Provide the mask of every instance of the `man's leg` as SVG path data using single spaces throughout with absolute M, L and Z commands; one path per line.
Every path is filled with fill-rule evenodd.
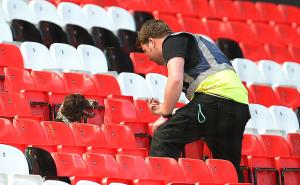
M 215 132 L 207 135 L 205 139 L 208 145 L 212 152 L 214 158 L 219 159 L 223 159 L 231 161 L 236 169 L 238 176 L 239 182 L 243 182 L 243 176 L 242 172 L 240 168 L 241 152 L 243 133 L 247 122 L 249 118 L 249 110 L 248 105 L 241 104 L 237 103 L 230 103 L 226 102 L 220 102 L 218 106 L 219 117 L 218 121 L 214 123 Z

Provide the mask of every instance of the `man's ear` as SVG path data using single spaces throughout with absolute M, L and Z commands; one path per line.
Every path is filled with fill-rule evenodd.
M 155 42 L 153 38 L 149 38 L 148 44 L 150 48 L 155 48 Z

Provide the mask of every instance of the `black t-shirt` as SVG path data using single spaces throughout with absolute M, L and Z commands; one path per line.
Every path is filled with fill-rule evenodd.
M 167 63 L 169 60 L 175 57 L 183 57 L 185 60 L 185 68 L 189 68 L 192 67 L 199 62 L 199 56 L 195 40 L 194 40 L 193 36 L 185 35 L 176 35 L 166 39 L 163 44 L 163 49 L 162 47 L 164 61 Z

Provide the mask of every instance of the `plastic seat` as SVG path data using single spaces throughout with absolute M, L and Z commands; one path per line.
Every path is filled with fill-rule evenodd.
M 287 81 L 286 77 L 283 72 L 280 65 L 274 61 L 268 60 L 260 60 L 258 63 L 258 68 L 266 82 L 267 83 L 272 85 L 273 86 L 292 86 L 293 84 L 288 81 Z
M 234 40 L 241 42 L 252 43 L 255 37 L 255 35 L 253 31 L 251 29 L 249 24 L 242 22 L 232 21 L 228 21 L 226 24 L 228 28 L 228 31 L 232 33 L 230 34 L 233 35 Z
M 284 157 L 290 156 L 290 150 L 288 145 L 284 139 L 283 137 L 274 135 L 259 135 L 258 137 L 262 144 L 267 155 L 275 157 L 278 156 L 286 156 Z
M 1 139 L 0 140 L 1 143 L 20 143 L 20 139 L 15 128 L 12 124 L 10 120 L 4 118 L 0 118 L 0 127 L 4 129 L 1 129 L 0 136 Z
M 243 58 L 243 54 L 238 42 L 230 38 L 231 39 L 225 38 L 218 38 L 215 43 L 216 43 L 217 46 L 224 54 L 229 60 L 232 60 L 236 58 Z
M 253 23 L 249 26 L 251 26 L 251 28 L 255 34 L 258 41 L 259 42 L 265 44 L 275 44 L 279 42 L 280 42 L 280 40 L 277 35 L 274 28 L 268 25 L 269 24 L 261 23 Z
M 251 60 L 255 61 L 263 59 L 268 59 L 270 58 L 268 54 L 264 49 L 264 45 L 260 43 L 249 43 L 243 42 L 239 44 L 241 49 L 242 49 L 244 57 Z
M 280 39 L 282 44 L 284 44 L 288 45 L 291 44 L 300 46 L 299 45 L 299 37 L 296 31 L 292 26 L 283 24 L 278 24 L 274 27 L 277 34 Z
M 1 42 L 6 41 L 10 42 L 13 41 L 13 37 L 12 32 L 9 26 L 6 22 L 0 20 L 0 29 L 2 30 L 0 36 L 1 39 L 0 40 Z
M 209 35 L 212 39 L 223 38 L 227 38 L 234 39 L 234 38 L 229 31 L 225 23 L 221 21 L 217 20 L 208 20 L 210 19 L 206 20 L 205 19 L 204 23 L 208 31 L 208 37 Z
M 145 75 L 149 73 L 154 73 L 165 74 L 167 73 L 167 69 L 166 66 L 161 66 L 155 63 L 148 58 L 144 53 L 133 52 L 129 54 L 132 61 L 134 69 L 134 73 L 140 74 L 144 74 Z
M 78 72 L 85 72 L 86 66 L 80 59 L 77 52 L 76 48 L 73 47 L 67 44 L 57 43 L 55 43 L 51 45 L 49 50 L 51 55 L 55 61 L 56 65 L 60 68 L 65 72 L 73 71 Z
M 67 88 L 65 82 L 59 74 L 54 72 L 46 71 L 31 71 L 31 75 L 35 82 L 36 86 L 36 88 L 42 91 L 52 92 L 59 93 L 65 93 L 67 92 Z
M 23 152 L 16 148 L 8 145 L 0 144 L 0 149 L 3 155 L 1 155 L 1 158 L 0 173 L 11 174 L 16 174 L 27 175 L 29 174 L 29 170 L 28 166 L 27 161 L 23 153 Z
M 8 181 L 8 175 L 3 173 L 1 173 L 0 176 L 0 184 L 3 185 L 7 185 Z
M 209 4 L 212 10 L 213 17 L 219 18 L 227 20 L 239 20 L 240 18 L 237 11 L 236 7 L 234 6 L 234 2 L 232 1 L 222 1 L 224 0 L 219 1 L 215 0 L 211 0 L 210 2 L 209 0 Z
M 133 156 L 117 154 L 116 156 L 116 160 L 119 165 L 120 169 L 120 178 L 129 179 L 133 179 L 131 180 L 138 179 L 152 179 L 152 175 L 150 170 L 148 166 L 144 160 L 143 157 L 139 156 Z
M 250 84 L 264 84 L 266 83 L 259 71 L 259 70 L 256 64 L 252 61 L 248 59 L 237 58 L 232 61 L 232 64 L 236 72 L 242 81 L 243 81 Z
M 296 63 L 292 62 L 286 62 L 282 64 L 282 69 L 284 73 L 287 77 L 288 81 L 298 88 L 300 88 L 300 84 L 298 80 L 296 80 L 300 78 L 300 65 Z
M 266 85 L 254 84 L 247 84 L 247 88 L 249 95 L 252 99 L 250 99 L 250 103 L 255 103 L 263 105 L 268 107 L 274 105 L 282 105 L 279 98 L 276 95 L 272 88 L 272 87 Z
M 131 52 L 142 52 L 141 48 L 137 47 L 136 43 L 137 37 L 137 32 L 132 31 L 128 30 L 124 30 L 122 29 L 117 31 L 117 35 L 119 39 L 120 43 L 120 45 L 123 50 L 124 51 L 129 54 Z
M 293 58 L 293 62 L 294 61 L 298 63 L 300 63 L 300 57 L 299 52 L 300 54 L 299 50 L 300 52 L 300 47 L 299 46 L 295 46 L 291 45 L 289 47 L 289 51 Z
M 278 4 L 278 9 L 283 16 L 287 22 L 292 23 L 300 23 L 299 13 L 299 11 L 300 13 L 299 8 L 298 8 L 294 6 L 283 4 Z
M 146 20 L 154 19 L 153 15 L 152 14 L 152 13 L 144 11 L 139 11 L 135 9 L 133 12 L 133 16 L 135 21 L 136 26 L 136 30 L 140 30 L 140 29 L 144 22 L 148 21 Z
M 100 74 L 95 74 L 91 76 L 95 83 L 97 89 L 98 95 L 103 96 L 107 96 L 111 94 L 116 95 L 121 95 L 121 91 L 117 80 L 114 76 L 110 75 Z
M 289 145 L 291 150 L 291 154 L 292 156 L 296 156 L 299 157 L 300 155 L 300 148 L 299 144 L 300 140 L 300 133 L 288 133 L 287 136 L 286 140 L 288 144 Z
M 109 155 L 115 157 L 116 154 L 118 154 L 118 148 L 114 147 L 110 147 L 94 146 L 90 146 L 88 147 L 87 148 L 87 152 L 91 153 L 102 154 Z
M 17 131 L 20 138 L 20 143 L 31 145 L 47 145 L 48 143 L 46 135 L 43 128 L 40 123 L 39 121 L 27 119 L 22 119 L 16 118 L 13 120 L 13 124 Z
M 86 74 L 78 73 L 64 73 L 62 76 L 63 79 L 65 79 L 69 93 L 81 93 L 85 95 L 97 95 L 97 90 L 95 84 L 91 78 L 90 75 Z
M 250 104 L 249 106 L 251 117 L 246 126 L 246 128 L 255 128 L 258 130 L 259 134 L 265 134 L 280 135 L 284 136 L 285 135 L 285 131 L 281 130 L 281 127 L 275 122 L 274 122 L 271 114 L 267 108 L 261 105 L 257 104 Z
M 274 91 L 281 104 L 287 107 L 296 109 L 297 108 L 300 106 L 299 91 L 298 92 L 297 88 L 292 87 L 288 87 L 278 86 L 280 87 L 274 88 Z
M 77 51 L 79 54 L 79 56 L 83 63 L 85 68 L 84 70 L 88 71 L 93 74 L 99 73 L 103 73 L 108 72 L 108 70 L 107 61 L 103 52 L 99 49 L 93 46 L 87 45 L 79 45 L 77 49 Z
M 41 124 L 44 129 L 45 132 L 48 140 L 48 143 L 54 145 L 61 145 L 59 144 L 65 145 L 69 145 L 71 146 L 76 145 L 75 139 L 72 131 L 68 125 L 62 122 L 43 121 Z
M 174 15 L 162 14 L 158 12 L 157 11 L 155 15 L 154 13 L 154 17 L 157 19 L 163 20 L 166 24 L 167 23 L 173 32 L 179 32 L 184 30 L 184 27 L 180 24 L 179 23 L 179 22 L 176 16 Z
M 87 19 L 84 15 L 80 7 L 80 6 L 77 5 L 73 3 L 65 2 L 63 2 L 58 5 L 57 10 L 58 13 L 62 20 L 62 24 L 65 26 L 65 30 L 67 34 L 69 43 L 73 46 L 76 47 L 81 44 L 84 44 L 93 45 L 93 40 L 91 36 L 86 29 L 89 29 L 90 27 L 89 21 Z
M 74 124 L 70 124 L 70 127 L 73 132 L 74 136 L 76 139 L 76 141 L 77 145 L 82 146 L 108 146 L 108 142 L 104 134 L 101 129 L 98 125 L 87 124 L 77 123 L 72 123 Z
M 121 91 L 123 95 L 132 96 L 135 98 L 133 99 L 140 99 L 151 98 L 152 96 L 150 93 L 149 87 L 147 86 L 146 81 L 144 78 L 139 75 L 132 73 L 128 73 L 122 72 L 124 73 L 120 73 L 118 77 L 118 82 L 120 86 Z
M 74 177 L 70 177 L 71 183 L 71 184 L 78 185 L 101 185 L 101 180 L 103 180 L 99 177 L 91 176 L 72 176 Z
M 124 9 L 119 7 L 116 7 L 112 6 L 107 9 L 107 14 L 110 18 L 112 21 L 113 26 L 112 27 L 113 31 L 117 32 L 116 31 L 121 29 L 133 31 L 135 32 L 136 30 L 135 22 L 133 17 L 131 13 Z
M 81 175 L 82 176 L 86 176 L 90 175 L 90 172 L 88 166 L 79 154 L 65 153 L 55 152 L 51 154 L 55 162 L 57 169 L 57 175 L 60 176 L 77 176 Z
M 102 127 L 102 129 L 107 138 L 108 142 L 111 147 L 117 147 L 132 148 L 136 148 L 134 135 L 133 133 L 129 127 L 125 125 L 113 124 L 103 124 Z
M 100 184 L 92 181 L 84 180 L 80 180 L 80 181 L 75 184 L 78 185 L 100 185 Z
M 214 182 L 213 177 L 208 167 L 205 163 L 205 162 L 199 159 L 180 158 L 179 158 L 178 162 L 186 178 L 186 182 L 190 183 L 203 182 L 203 183 L 208 182 Z M 198 172 L 201 171 L 201 176 Z
M 159 116 L 152 113 L 148 107 L 148 105 L 146 101 L 144 100 L 134 100 L 134 105 L 136 110 L 138 114 L 138 120 L 136 120 L 142 122 L 146 122 L 150 123 L 156 121 L 159 117 Z
M 145 160 L 148 165 L 150 169 L 153 173 L 153 179 L 159 180 L 163 180 L 166 182 L 164 183 L 179 182 L 185 182 L 185 178 L 183 174 L 183 172 L 180 167 L 176 160 L 172 158 L 156 157 L 146 157 L 146 159 Z
M 167 82 L 168 78 L 166 76 L 159 74 L 154 73 L 150 73 L 146 75 L 146 82 L 151 93 L 151 97 L 158 99 L 161 102 L 165 101 L 164 100 L 164 95 Z
M 62 28 L 61 29 L 62 22 L 56 10 L 56 7 L 51 3 L 47 1 L 30 1 L 29 6 L 29 7 L 35 18 L 38 23 L 38 26 L 41 32 L 42 40 L 43 38 L 43 43 L 49 48 L 51 44 L 56 43 L 68 43 L 67 37 Z
M 89 168 L 90 168 L 91 174 L 93 176 L 97 176 L 102 178 L 105 177 L 118 177 L 120 172 L 119 171 L 119 167 L 117 163 L 114 158 L 110 155 L 101 154 L 93 153 L 88 153 L 90 152 L 83 154 L 83 159 L 86 163 Z
M 43 45 L 39 43 L 33 42 L 23 42 L 21 45 L 20 50 L 22 54 L 24 61 L 24 68 L 38 71 L 43 70 L 48 70 L 55 69 L 58 67 L 54 60 L 52 58 L 49 52 L 48 48 Z M 41 59 L 41 58 L 43 58 L 42 62 Z
M 32 13 L 30 11 L 28 6 L 25 1 L 17 0 L 4 0 L 2 4 L 3 10 L 6 20 L 11 22 L 11 27 L 13 31 L 13 39 L 17 41 L 32 41 L 42 43 L 42 39 L 40 33 L 37 28 L 33 25 L 36 22 L 34 18 Z
M 210 170 L 214 179 L 214 182 L 221 183 L 237 183 L 238 181 L 238 177 L 236 171 L 236 170 L 231 162 L 226 160 L 214 159 L 207 159 L 206 162 L 207 165 Z
M 149 156 L 148 151 L 146 148 L 118 148 L 118 154 L 131 156 L 138 156 L 144 158 L 148 156 Z
M 183 16 L 180 18 L 179 19 L 179 23 L 183 25 L 184 31 L 185 31 L 193 33 L 199 33 L 203 34 L 208 35 L 208 32 L 205 26 L 201 20 L 200 22 L 197 18 L 193 17 Z M 183 2 L 185 1 L 181 1 L 179 2 Z
M 9 180 L 9 184 L 14 185 L 22 184 L 31 185 L 42 185 L 42 181 L 43 181 L 41 176 L 39 175 L 21 175 L 15 174 L 17 175 L 13 175 Z
M 266 44 L 265 47 L 265 49 L 272 60 L 276 61 L 277 63 L 281 64 L 286 61 L 292 61 L 293 59 L 293 58 L 287 50 L 285 45 L 275 44 Z
M 111 19 L 105 9 L 100 6 L 95 5 L 91 4 L 87 4 L 82 7 L 82 10 L 85 16 L 89 21 L 91 26 L 93 27 L 97 27 L 104 28 L 108 30 L 113 30 L 113 24 Z M 103 21 L 98 21 L 101 20 Z
M 255 135 L 249 134 L 245 134 L 243 135 L 242 146 L 242 159 L 241 164 L 247 166 L 248 164 L 247 160 L 247 156 L 253 155 L 256 156 L 260 156 L 265 155 L 265 151 L 263 146 L 261 142 Z
M 32 115 L 31 112 L 30 107 L 27 100 L 23 94 L 19 93 L 11 93 L 1 92 L 0 95 L 0 115 L 5 117 L 9 117 L 11 118 L 17 115 L 22 116 L 28 116 Z
M 295 113 L 292 109 L 282 106 L 272 106 L 269 108 L 269 112 L 270 111 L 274 121 L 275 122 L 281 127 L 281 129 L 286 131 L 286 133 L 290 133 L 299 132 L 299 125 L 297 117 Z
M 205 142 L 204 141 L 200 139 L 201 140 L 197 140 L 191 143 L 185 145 L 184 152 L 182 156 L 182 157 L 194 159 L 202 159 L 202 158 L 204 154 L 204 146 Z
M 255 6 L 258 11 L 260 16 L 264 18 L 264 20 L 268 21 L 281 22 L 285 22 L 284 17 L 280 13 L 278 9 L 276 4 L 268 2 L 257 2 L 256 1 Z
M 260 16 L 258 11 L 255 6 L 253 2 L 249 1 L 234 1 L 236 7 L 240 18 L 244 19 L 245 20 L 260 21 L 263 19 Z
M 297 179 L 299 179 L 300 175 L 299 171 L 300 169 L 300 163 L 299 158 L 293 157 L 276 157 L 275 159 L 276 163 L 276 167 L 278 171 L 281 175 L 281 183 L 284 184 L 297 184 Z
M 187 2 L 190 2 L 190 6 L 192 6 L 193 12 L 193 14 L 197 17 L 209 17 L 211 14 L 211 7 L 209 5 L 208 1 L 204 0 L 192 0 Z
M 133 72 L 133 65 L 131 60 L 128 54 L 127 54 L 119 48 L 111 47 L 109 47 L 104 50 L 108 63 L 108 70 L 111 71 L 117 71 L 118 73 L 125 72 Z
M 23 69 L 11 68 L 6 67 L 4 70 L 5 78 L 4 86 L 4 90 L 10 92 L 21 92 L 25 95 L 28 100 L 28 104 L 30 104 L 31 112 L 34 115 L 41 116 L 45 118 L 45 119 L 49 119 L 49 115 L 48 100 L 47 94 L 41 91 L 37 90 L 35 83 L 29 71 Z

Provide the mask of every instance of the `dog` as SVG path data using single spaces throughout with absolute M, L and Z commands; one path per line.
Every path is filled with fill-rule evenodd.
M 82 122 L 86 123 L 88 118 L 92 118 L 95 117 L 95 112 L 92 110 L 99 108 L 98 103 L 94 100 L 86 99 L 83 95 L 77 94 L 70 94 L 64 98 L 63 102 L 60 107 L 57 113 L 57 115 L 55 121 L 59 122 L 63 122 L 69 124 L 73 122 Z

